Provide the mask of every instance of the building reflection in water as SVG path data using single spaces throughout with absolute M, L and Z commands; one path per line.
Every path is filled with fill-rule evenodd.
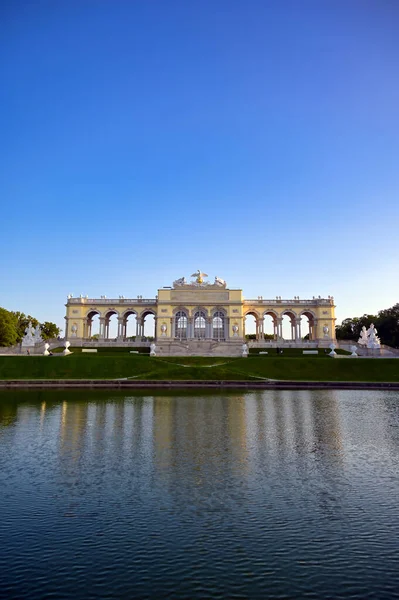
M 291 456 L 304 450 L 313 450 L 325 445 L 341 454 L 342 449 L 341 420 L 338 402 L 334 390 L 323 391 L 316 393 L 312 391 L 272 390 L 265 392 L 255 392 L 246 394 L 246 412 L 248 424 L 248 430 L 254 452 L 258 451 L 277 452 L 288 452 Z
M 190 466 L 197 474 L 197 482 L 200 486 L 207 471 L 211 470 L 215 473 L 227 469 L 237 470 L 242 476 L 247 467 L 246 430 L 245 402 L 242 395 L 212 396 L 195 395 L 186 398 L 159 396 L 154 396 L 154 451 L 158 469 L 171 469 L 180 456 L 184 456 Z M 224 445 L 219 444 L 224 440 Z
M 15 396 L 4 394 L 0 408 L 0 434 L 12 427 L 12 435 L 22 442 L 33 419 L 37 422 L 37 435 L 57 451 L 61 468 L 71 474 L 85 465 L 88 469 L 94 456 L 100 455 L 105 464 L 112 464 L 121 477 L 128 477 L 136 468 L 158 478 L 169 490 L 176 486 L 176 475 L 183 467 L 189 485 L 205 495 L 213 495 L 213 487 L 228 474 L 237 486 L 256 485 L 257 474 L 269 469 L 277 469 L 282 462 L 306 482 L 308 469 L 318 470 L 323 456 L 323 478 L 342 479 L 351 460 L 352 445 L 374 444 L 380 453 L 386 445 L 387 452 L 394 442 L 393 430 L 390 426 L 395 403 L 390 392 L 345 392 L 333 390 L 307 391 L 270 390 L 228 394 L 191 392 L 186 396 L 171 392 L 148 396 L 135 393 L 129 396 L 89 393 L 45 393 Z M 35 397 L 37 402 L 23 400 Z

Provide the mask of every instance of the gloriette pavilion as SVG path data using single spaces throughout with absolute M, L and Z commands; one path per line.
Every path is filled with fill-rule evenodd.
M 98 299 L 69 296 L 66 305 L 66 316 L 65 339 L 69 339 L 73 345 L 105 344 L 122 345 L 141 345 L 149 342 L 144 336 L 144 322 L 151 315 L 155 322 L 153 336 L 160 354 L 205 354 L 238 355 L 246 333 L 245 323 L 248 316 L 252 316 L 255 323 L 255 338 L 250 344 L 259 346 L 288 345 L 303 346 L 304 329 L 306 324 L 306 343 L 314 347 L 326 347 L 335 341 L 335 307 L 333 297 L 305 299 L 297 297 L 290 299 L 264 299 L 261 295 L 256 299 L 244 299 L 242 289 L 230 289 L 224 280 L 216 277 L 212 283 L 206 279 L 207 275 L 198 270 L 189 282 L 183 277 L 174 281 L 172 286 L 159 289 L 155 298 L 146 299 L 141 297 L 110 299 L 104 296 Z M 273 333 L 266 341 L 264 333 L 265 317 L 271 317 L 273 325 Z M 134 336 L 127 336 L 127 324 L 129 317 L 135 317 L 136 326 Z M 99 316 L 99 338 L 93 341 L 92 330 L 93 318 Z M 117 320 L 117 332 L 110 337 L 110 319 L 115 316 Z M 289 319 L 291 335 L 283 334 L 283 318 Z

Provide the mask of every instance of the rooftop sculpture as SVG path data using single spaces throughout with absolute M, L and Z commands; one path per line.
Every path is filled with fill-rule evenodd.
M 219 287 L 226 288 L 227 284 L 225 280 L 216 276 L 214 281 L 215 282 L 211 283 L 205 279 L 208 275 L 199 269 L 190 276 L 196 280 L 189 283 L 184 276 L 177 279 L 173 282 L 173 288 L 184 286 L 192 287 L 196 288 L 201 287 Z

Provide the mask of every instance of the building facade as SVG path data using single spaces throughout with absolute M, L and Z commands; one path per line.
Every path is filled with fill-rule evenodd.
M 135 342 L 141 341 L 144 335 L 144 321 L 150 314 L 155 319 L 155 339 L 158 344 L 175 342 L 184 343 L 192 340 L 231 343 L 242 343 L 245 338 L 245 318 L 250 315 L 254 316 L 256 331 L 256 342 L 264 343 L 264 321 L 266 316 L 270 316 L 273 323 L 273 340 L 283 344 L 287 342 L 301 344 L 305 322 L 309 340 L 322 346 L 328 345 L 335 340 L 335 307 L 333 297 L 323 298 L 301 299 L 297 297 L 290 299 L 263 299 L 262 295 L 255 299 L 244 299 L 242 289 L 228 289 L 226 282 L 218 277 L 212 283 L 206 280 L 207 275 L 199 271 L 191 276 L 195 279 L 188 283 L 184 277 L 175 281 L 172 286 L 159 289 L 156 298 L 146 299 L 140 297 L 129 299 L 121 296 L 117 299 L 80 297 L 76 298 L 69 296 L 66 306 L 66 314 L 65 339 L 87 341 L 92 338 L 92 319 L 98 314 L 100 323 L 99 340 L 110 341 L 110 318 L 116 314 L 118 324 L 116 337 L 112 336 L 112 341 L 121 343 L 127 341 L 127 319 L 134 314 L 136 321 Z M 283 317 L 289 318 L 291 335 L 283 337 Z

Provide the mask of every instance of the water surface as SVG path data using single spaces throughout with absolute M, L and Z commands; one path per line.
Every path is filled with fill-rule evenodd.
M 0 593 L 3 598 L 118 598 L 317 598 L 399 599 L 399 392 L 382 391 L 263 391 L 239 393 L 183 393 L 127 394 L 83 391 L 9 392 L 0 393 Z

